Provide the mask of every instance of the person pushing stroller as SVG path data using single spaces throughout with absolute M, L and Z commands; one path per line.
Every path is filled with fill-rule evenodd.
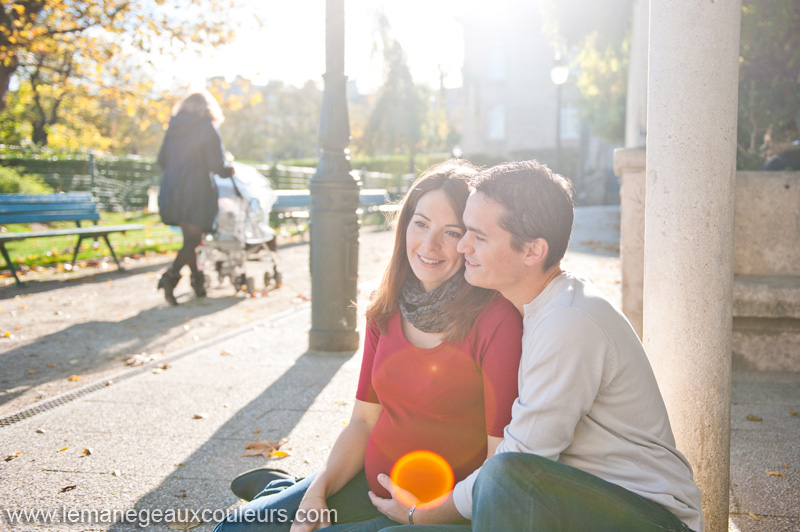
M 158 156 L 158 163 L 163 171 L 159 199 L 159 211 L 164 224 L 181 226 L 183 236 L 183 245 L 174 262 L 158 281 L 158 289 L 163 289 L 165 298 L 170 305 L 178 304 L 173 292 L 181 277 L 180 271 L 185 264 L 191 269 L 191 285 L 197 297 L 206 297 L 205 276 L 198 267 L 196 248 L 200 245 L 203 233 L 212 231 L 218 210 L 217 194 L 212 175 L 216 174 L 222 177 L 232 177 L 234 173 L 233 165 L 226 163 L 224 147 L 217 128 L 222 124 L 224 117 L 219 105 L 208 91 L 188 93 L 176 106 Z

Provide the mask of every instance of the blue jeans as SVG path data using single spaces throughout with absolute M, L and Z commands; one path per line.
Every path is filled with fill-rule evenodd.
M 535 455 L 523 453 L 502 453 L 491 458 L 484 464 L 473 488 L 472 532 L 495 531 L 513 532 L 568 531 L 614 532 L 625 531 L 648 532 L 686 532 L 691 530 L 672 513 L 662 506 L 639 495 L 576 468 Z
M 299 505 L 314 476 L 295 482 L 290 479 L 282 479 L 273 481 L 253 500 L 231 512 L 224 521 L 216 525 L 215 532 L 289 532 Z M 328 509 L 335 510 L 336 524 L 321 530 L 328 532 L 377 532 L 396 523 L 383 515 L 373 506 L 368 496 L 369 487 L 363 471 L 327 500 Z M 332 522 L 335 515 L 331 515 Z

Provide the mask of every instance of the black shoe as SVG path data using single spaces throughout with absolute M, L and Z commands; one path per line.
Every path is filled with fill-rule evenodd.
M 282 470 L 262 467 L 244 473 L 235 478 L 231 483 L 230 489 L 237 497 L 246 501 L 251 501 L 272 481 L 280 479 L 286 479 L 295 480 L 297 478 Z
M 176 272 L 169 270 L 163 274 L 160 279 L 157 286 L 158 289 L 164 289 L 165 298 L 170 305 L 174 306 L 179 305 L 173 293 L 174 290 L 181 278 L 180 272 Z
M 198 298 L 202 298 L 206 297 L 206 287 L 205 289 L 206 277 L 202 271 L 196 271 L 191 274 L 191 285 L 195 293 Z

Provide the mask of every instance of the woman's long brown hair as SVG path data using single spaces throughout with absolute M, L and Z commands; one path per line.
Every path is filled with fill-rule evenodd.
M 469 193 L 469 180 L 479 171 L 476 167 L 464 160 L 450 160 L 431 167 L 421 174 L 413 184 L 401 202 L 401 208 L 395 226 L 395 237 L 393 253 L 388 267 L 384 274 L 381 284 L 374 294 L 366 312 L 367 321 L 375 320 L 383 334 L 390 318 L 398 310 L 400 293 L 407 276 L 414 275 L 407 258 L 406 243 L 407 229 L 421 197 L 428 192 L 441 189 L 447 197 L 457 217 L 461 221 Z M 443 340 L 452 342 L 461 340 L 466 337 L 483 308 L 494 298 L 497 292 L 472 286 L 463 279 L 463 268 L 455 274 L 461 277 L 461 285 L 456 299 L 444 308 L 454 318 L 444 333 Z

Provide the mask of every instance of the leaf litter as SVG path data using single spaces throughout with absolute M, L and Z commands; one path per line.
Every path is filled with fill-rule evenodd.
M 272 458 L 282 458 L 290 456 L 289 452 L 279 449 L 288 443 L 288 438 L 284 438 L 280 440 L 258 440 L 245 444 L 245 450 L 241 456 L 245 457 L 250 456 L 261 456 L 267 459 Z
M 145 353 L 140 353 L 131 356 L 125 359 L 126 365 L 133 366 L 139 366 L 155 360 L 155 356 Z

